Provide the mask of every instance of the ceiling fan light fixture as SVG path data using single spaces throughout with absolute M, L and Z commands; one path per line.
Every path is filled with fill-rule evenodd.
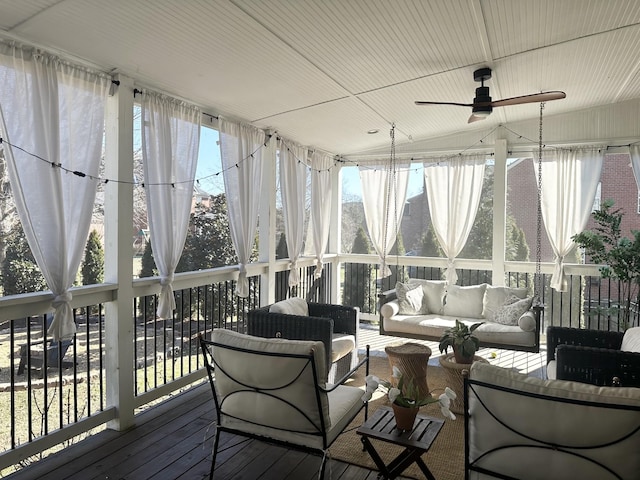
M 492 113 L 493 107 L 490 105 L 483 105 L 481 106 L 474 106 L 472 109 L 472 114 L 477 117 L 487 117 Z

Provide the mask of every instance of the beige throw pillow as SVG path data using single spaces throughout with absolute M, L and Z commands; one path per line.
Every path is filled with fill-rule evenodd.
M 406 284 L 398 282 L 396 285 L 396 293 L 398 300 L 399 310 L 399 314 L 404 315 L 409 315 L 424 314 L 424 293 L 421 285 L 417 284 Z
M 446 291 L 446 296 L 444 308 L 444 314 L 448 316 L 453 316 L 467 318 L 475 318 L 480 319 L 482 312 L 484 295 L 487 284 L 479 284 L 481 285 L 466 286 L 448 285 Z
M 532 298 L 520 299 L 514 295 L 508 297 L 504 304 L 496 313 L 493 322 L 505 325 L 517 326 L 520 317 L 531 308 Z
M 523 299 L 527 297 L 528 291 L 526 288 L 517 288 L 501 286 L 496 286 L 488 285 L 485 291 L 483 302 L 483 307 L 482 316 L 489 321 L 494 321 L 496 313 L 506 304 L 507 298 L 515 296 L 518 299 Z
M 418 284 L 422 286 L 424 294 L 424 309 L 423 314 L 442 314 L 443 312 L 444 299 L 446 286 L 446 282 L 439 280 L 431 280 L 411 278 L 409 280 L 409 285 Z

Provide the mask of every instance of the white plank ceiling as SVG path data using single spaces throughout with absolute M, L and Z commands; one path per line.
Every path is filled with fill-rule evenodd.
M 486 120 L 467 125 L 470 108 L 454 106 L 415 106 L 415 99 L 471 103 L 477 84 L 472 71 L 484 66 L 494 69 L 488 84 L 493 100 L 550 90 L 564 90 L 568 98 L 546 103 L 544 111 L 548 140 L 557 142 L 640 141 L 640 1 L 634 0 L 65 0 L 0 0 L 0 37 L 49 50 L 71 60 L 86 62 L 104 71 L 133 77 L 138 88 L 151 88 L 195 103 L 205 111 L 272 129 L 290 140 L 336 154 L 355 156 L 389 151 L 389 128 L 394 123 L 400 152 L 420 152 L 435 148 L 464 147 L 485 136 L 509 138 L 515 143 L 536 139 L 539 104 L 495 108 Z M 366 134 L 370 129 L 379 129 L 378 135 Z

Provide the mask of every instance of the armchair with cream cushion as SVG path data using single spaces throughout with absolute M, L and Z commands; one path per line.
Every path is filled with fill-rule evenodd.
M 367 404 L 363 400 L 363 390 L 357 387 L 338 384 L 329 386 L 325 383 L 326 367 L 324 344 L 320 341 L 302 341 L 257 337 L 222 329 L 213 329 L 210 341 L 200 335 L 200 344 L 213 394 L 217 419 L 210 479 L 213 477 L 221 432 L 225 432 L 284 445 L 291 448 L 323 454 L 318 477 L 323 478 L 328 448 L 364 407 L 367 418 Z M 369 350 L 367 346 L 365 357 L 358 363 L 357 368 L 364 367 L 368 373 Z
M 551 379 L 570 380 L 597 385 L 608 385 L 617 384 L 630 387 L 640 387 L 640 327 L 629 328 L 624 332 L 607 331 L 549 326 L 547 330 L 547 377 Z
M 634 480 L 640 478 L 640 390 L 636 388 L 614 387 L 600 387 L 572 381 L 548 380 L 529 376 L 507 369 L 475 361 L 471 367 L 469 378 L 465 378 L 465 480 L 505 479 L 534 480 L 560 479 L 605 480 L 615 479 Z
M 271 338 L 283 338 L 295 340 L 319 340 L 324 343 L 327 362 L 327 380 L 331 383 L 338 380 L 358 364 L 358 355 L 359 311 L 358 307 L 308 302 L 301 298 L 294 297 L 270 305 L 249 311 L 247 317 L 247 334 Z

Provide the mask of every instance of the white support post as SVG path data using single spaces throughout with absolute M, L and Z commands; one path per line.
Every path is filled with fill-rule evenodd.
M 262 193 L 261 197 L 265 200 L 260 203 L 259 218 L 259 260 L 268 264 L 267 272 L 261 275 L 260 305 L 268 305 L 274 303 L 275 299 L 275 249 L 277 244 L 276 233 L 276 192 L 277 156 L 277 140 L 273 134 L 263 154 L 263 161 L 266 165 L 261 188 Z
M 507 168 L 507 141 L 504 139 L 497 139 L 495 145 L 494 160 L 495 158 L 494 175 L 493 215 L 492 274 L 492 284 L 498 286 L 504 285 L 505 281 L 505 263 L 506 241 L 506 206 L 507 184 L 506 180 Z
M 109 98 L 107 105 L 106 129 L 105 170 L 106 178 L 119 180 L 105 184 L 105 282 L 119 285 L 114 301 L 106 303 L 105 334 L 105 366 L 107 383 L 106 387 L 107 405 L 116 407 L 117 418 L 107 423 L 108 428 L 124 430 L 134 425 L 134 394 L 133 371 L 135 367 L 134 358 L 134 333 L 133 290 L 132 286 L 133 270 L 132 214 L 133 208 L 133 80 L 120 75 L 115 78 L 121 82 L 114 96 Z
M 342 209 L 342 174 L 340 164 L 336 164 L 331 170 L 332 195 L 331 202 L 331 219 L 334 219 L 330 226 L 328 246 L 328 252 L 337 254 L 341 253 L 341 231 Z M 341 263 L 333 262 L 334 280 L 330 287 L 330 301 L 334 304 L 342 304 L 342 299 L 340 296 L 341 274 Z

